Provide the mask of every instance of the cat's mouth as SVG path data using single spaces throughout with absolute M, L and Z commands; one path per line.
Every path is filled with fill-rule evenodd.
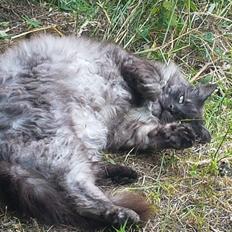
M 163 109 L 162 110 L 160 118 L 162 123 L 170 123 L 176 121 L 173 116 L 171 112 L 167 110 Z
M 181 115 L 179 115 L 179 113 L 174 111 L 174 109 L 170 109 L 170 107 L 167 107 L 167 102 L 164 97 L 162 97 L 159 99 L 159 103 L 161 108 L 160 119 L 162 123 L 169 123 L 179 121 L 181 119 Z
M 211 136 L 209 132 L 204 126 L 202 120 L 186 119 L 177 119 L 175 115 L 175 118 L 170 111 L 166 110 L 162 110 L 162 112 L 160 118 L 162 124 L 170 123 L 174 122 L 185 123 L 189 123 L 193 129 L 194 132 L 196 136 L 196 144 L 205 144 L 210 142 L 211 140 Z

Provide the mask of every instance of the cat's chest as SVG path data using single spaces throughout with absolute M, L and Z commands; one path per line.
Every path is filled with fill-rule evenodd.
M 59 95 L 65 95 L 64 102 L 60 106 L 60 102 L 54 101 L 59 106 L 56 107 L 57 118 L 65 122 L 70 121 L 67 125 L 81 140 L 86 142 L 93 147 L 104 148 L 106 145 L 106 140 L 109 128 L 111 128 L 112 123 L 114 123 L 120 115 L 125 114 L 131 106 L 130 107 L 131 94 L 127 89 L 124 81 L 116 69 L 109 66 L 106 72 L 101 70 L 97 64 L 97 62 L 90 62 L 82 60 L 77 63 L 75 67 L 69 67 L 69 70 L 72 70 L 67 77 L 61 80 L 62 87 L 59 88 Z M 64 117 L 63 112 L 66 112 Z
M 96 60 L 92 60 L 81 57 L 76 57 L 76 60 L 71 63 L 67 68 L 69 69 L 69 75 L 65 75 L 67 77 L 61 80 L 62 84 L 66 87 L 73 96 L 72 98 L 77 104 L 81 104 L 84 108 L 88 108 L 92 111 L 96 113 L 101 115 L 106 120 L 115 117 L 118 112 L 122 111 L 127 110 L 130 104 L 131 98 L 131 93 L 128 91 L 127 86 L 122 77 L 117 69 L 110 65 L 106 67 L 102 68 L 102 64 Z

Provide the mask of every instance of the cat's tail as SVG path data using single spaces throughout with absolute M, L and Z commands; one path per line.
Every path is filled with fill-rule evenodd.
M 134 211 L 140 216 L 140 220 L 143 222 L 147 221 L 154 211 L 152 206 L 147 200 L 144 196 L 138 193 L 132 192 L 124 191 L 110 196 L 110 198 L 114 204 L 125 208 L 128 208 Z
M 6 161 L 0 161 L 0 197 L 2 202 L 6 204 L 9 208 L 14 210 L 22 215 L 29 216 L 36 218 L 40 221 L 49 224 L 77 224 L 74 220 L 78 219 L 78 215 L 73 215 L 68 206 L 68 201 L 62 191 L 56 189 L 55 184 L 54 185 L 46 180 L 41 174 L 31 170 L 27 170 L 22 167 L 18 164 L 12 164 Z

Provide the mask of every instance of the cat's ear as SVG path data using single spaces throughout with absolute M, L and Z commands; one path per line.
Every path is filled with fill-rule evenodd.
M 162 82 L 163 81 L 168 84 L 168 86 L 178 85 L 182 85 L 187 86 L 189 85 L 188 81 L 184 78 L 182 73 L 180 69 L 177 65 L 172 62 L 168 63 L 170 64 L 164 65 L 162 67 L 161 71 L 163 78 Z
M 200 102 L 204 103 L 205 100 L 216 90 L 217 86 L 216 84 L 201 84 L 196 87 L 196 88 L 199 100 L 200 100 Z

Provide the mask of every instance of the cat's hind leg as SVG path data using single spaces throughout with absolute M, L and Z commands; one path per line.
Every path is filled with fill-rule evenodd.
M 138 223 L 140 220 L 140 216 L 133 210 L 126 207 L 126 204 L 123 204 L 123 207 L 120 206 L 120 202 L 122 199 L 114 202 L 103 193 L 100 188 L 95 185 L 95 181 L 92 175 L 87 176 L 83 173 L 79 173 L 80 169 L 77 167 L 72 170 L 69 173 L 65 178 L 64 187 L 74 202 L 74 206 L 77 213 L 83 217 L 93 219 L 100 222 L 111 225 L 123 225 L 126 221 L 129 223 Z M 85 166 L 85 172 L 87 169 Z M 117 202 L 118 205 L 114 204 Z

